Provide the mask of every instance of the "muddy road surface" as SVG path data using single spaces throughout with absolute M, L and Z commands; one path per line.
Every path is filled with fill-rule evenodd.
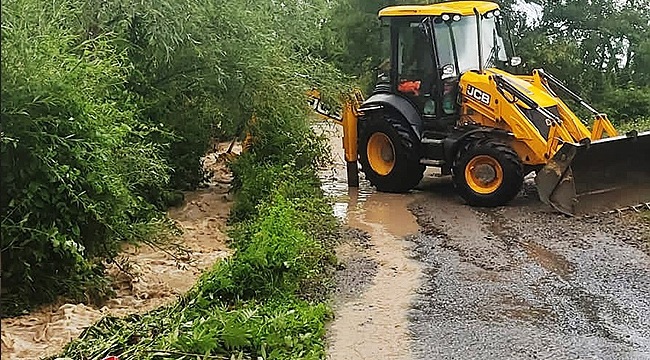
M 328 359 L 337 360 L 383 359 L 402 360 L 412 359 L 408 314 L 420 283 L 421 270 L 418 262 L 409 256 L 415 243 L 409 241 L 419 229 L 415 216 L 408 210 L 408 204 L 413 200 L 412 196 L 378 193 L 374 191 L 366 181 L 362 180 L 360 188 L 348 189 L 346 181 L 346 171 L 341 148 L 340 129 L 331 124 L 322 124 L 318 129 L 330 136 L 334 166 L 324 168 L 320 173 L 325 192 L 333 198 L 334 213 L 343 223 L 346 228 L 342 242 L 335 251 L 340 263 L 337 278 L 338 289 L 334 306 L 335 318 L 328 328 Z
M 539 202 L 534 187 L 529 183 L 510 206 L 493 209 L 470 208 L 455 194 L 450 179 L 428 172 L 416 190 L 402 195 L 376 193 L 363 179 L 358 190 L 348 190 L 345 181 L 345 170 L 336 130 L 326 126 L 332 139 L 334 168 L 321 173 L 325 191 L 334 197 L 334 211 L 350 229 L 337 254 L 343 265 L 339 273 L 339 293 L 335 308 L 335 319 L 330 328 L 330 359 L 650 359 L 650 227 L 642 215 L 630 212 L 619 215 L 600 215 L 587 218 L 571 218 L 555 213 Z
M 448 179 L 427 178 L 418 186 L 423 195 L 409 206 L 418 219 L 420 234 L 416 239 L 415 255 L 424 266 L 424 278 L 410 314 L 413 351 L 418 359 L 650 359 L 650 229 L 638 214 L 602 215 L 587 218 L 569 218 L 546 209 L 537 199 L 534 188 L 527 186 L 522 194 L 510 206 L 494 209 L 469 208 L 455 195 Z

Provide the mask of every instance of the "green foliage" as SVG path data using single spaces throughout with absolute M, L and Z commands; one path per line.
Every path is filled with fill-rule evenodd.
M 161 308 L 140 316 L 133 316 L 122 319 L 111 317 L 104 318 L 83 333 L 80 339 L 69 345 L 65 354 L 66 358 L 78 359 L 101 358 L 109 354 L 119 354 L 120 359 L 203 358 L 220 355 L 227 359 L 231 356 L 248 358 L 279 359 L 321 359 L 325 356 L 323 339 L 325 334 L 323 321 L 331 317 L 331 311 L 323 304 L 313 304 L 303 300 L 288 297 L 269 300 L 263 303 L 254 300 L 238 303 L 234 306 L 215 304 L 209 307 L 186 306 L 182 303 L 169 307 Z
M 561 2 L 551 1 L 538 2 L 542 7 L 542 15 L 538 22 L 526 24 L 521 15 L 515 14 L 515 33 L 516 46 L 526 64 L 525 71 L 541 67 L 558 77 L 592 103 L 601 111 L 609 113 L 611 120 L 618 124 L 646 117 L 650 106 L 650 48 L 647 38 L 650 33 L 650 3 L 646 0 L 630 0 L 622 1 L 602 0 L 592 1 L 586 5 L 584 1 L 570 0 Z M 507 0 L 508 5 L 515 2 Z
M 192 169 L 197 168 L 196 163 L 180 166 L 181 156 L 197 160 L 205 149 L 203 141 L 211 136 L 233 136 L 243 131 L 250 132 L 253 140 L 250 149 L 231 164 L 237 196 L 231 216 L 233 257 L 217 264 L 175 305 L 125 319 L 106 318 L 88 330 L 66 349 L 65 355 L 72 358 L 101 358 L 110 354 L 125 359 L 227 355 L 275 359 L 320 358 L 324 356 L 324 322 L 331 314 L 320 293 L 334 258 L 327 245 L 338 225 L 321 191 L 315 168 L 322 160 L 326 147 L 309 127 L 305 92 L 313 86 L 334 94 L 341 83 L 339 72 L 317 57 L 323 46 L 323 38 L 316 31 L 327 14 L 330 2 L 323 0 L 306 3 L 293 3 L 278 7 L 274 1 L 242 2 L 200 2 L 101 3 L 100 8 L 86 7 L 81 22 L 87 33 L 95 34 L 109 31 L 125 41 L 124 50 L 133 70 L 129 72 L 124 86 L 138 101 L 142 122 L 150 126 L 157 124 L 166 131 L 144 137 L 156 144 L 170 143 L 163 153 L 174 171 L 174 186 L 192 186 Z
M 640 132 L 643 131 L 650 131 L 650 117 L 646 117 L 644 118 L 640 118 L 630 121 L 618 124 L 616 128 L 619 133 L 625 133 L 629 131 L 635 130 Z
M 205 177 L 201 161 L 213 138 L 232 138 L 250 130 L 256 138 L 250 161 L 265 164 L 269 189 L 279 167 L 284 174 L 302 173 L 308 164 L 313 164 L 322 148 L 302 119 L 307 112 L 305 92 L 314 85 L 333 94 L 341 83 L 339 72 L 317 56 L 325 41 L 317 31 L 331 6 L 327 0 L 278 6 L 274 1 L 243 2 L 203 1 L 80 1 L 9 0 L 2 3 L 2 58 L 2 79 L 2 227 L 3 315 L 25 308 L 23 302 L 37 303 L 61 294 L 78 298 L 107 291 L 100 264 L 114 255 L 121 241 L 150 241 L 164 234 L 165 225 L 158 210 L 180 199 L 178 190 L 194 189 Z M 258 201 L 270 201 L 268 190 L 246 179 L 238 212 L 240 218 L 255 216 Z M 306 194 L 318 182 L 312 173 L 308 183 L 286 193 Z M 253 180 L 257 170 L 241 169 Z
M 117 51 L 117 38 L 109 35 L 83 40 L 76 34 L 60 24 L 56 12 L 65 10 L 63 6 L 51 9 L 54 13 L 48 13 L 33 3 L 3 2 L 2 57 L 13 61 L 2 61 L 2 137 L 1 141 L 2 273 L 3 282 L 2 311 L 4 316 L 23 309 L 27 305 L 50 300 L 58 295 L 65 294 L 81 300 L 100 297 L 108 288 L 103 278 L 101 260 L 115 254 L 120 242 L 149 239 L 162 224 L 157 211 L 140 197 L 139 190 L 166 187 L 169 169 L 160 155 L 161 145 L 142 140 L 159 130 L 139 124 L 136 119 L 138 111 L 134 100 L 122 85 L 130 69 L 124 65 L 125 54 Z M 41 25 L 33 26 L 38 19 Z
M 611 119 L 616 119 L 618 123 L 623 123 L 636 120 L 646 119 L 650 113 L 650 86 L 643 88 L 638 87 L 622 88 L 618 88 L 610 91 L 606 99 L 603 100 L 603 107 Z M 646 130 L 650 130 L 649 126 Z
M 271 296 L 275 294 L 297 292 L 300 281 L 318 275 L 318 264 L 324 261 L 325 252 L 321 244 L 299 227 L 297 223 L 298 211 L 295 205 L 276 192 L 271 203 L 264 202 L 259 205 L 260 213 L 254 221 L 240 223 L 233 237 L 233 245 L 239 250 L 232 258 L 217 265 L 214 271 L 201 281 L 200 290 L 195 296 L 200 297 L 215 297 L 224 301 L 243 300 Z
M 71 358 L 93 358 L 116 354 L 121 359 L 141 359 L 188 356 L 188 358 L 220 355 L 270 359 L 319 359 L 324 357 L 324 322 L 332 315 L 321 297 L 314 297 L 309 290 L 323 287 L 328 269 L 333 266 L 333 256 L 327 242 L 336 228 L 336 223 L 315 179 L 314 166 L 317 153 L 312 152 L 301 168 L 294 161 L 310 141 L 310 135 L 297 140 L 299 146 L 291 147 L 266 162 L 254 161 L 250 159 L 263 155 L 252 151 L 241 157 L 233 164 L 240 187 L 235 206 L 242 208 L 241 201 L 256 210 L 234 223 L 231 246 L 236 250 L 232 257 L 215 265 L 212 270 L 204 274 L 193 288 L 174 306 L 126 319 L 106 318 L 87 330 L 78 341 L 71 343 L 64 354 Z M 302 128 L 307 122 L 306 118 L 292 117 L 267 136 L 280 135 L 291 128 Z M 254 177 L 254 173 L 263 174 L 263 185 L 259 186 L 260 177 Z

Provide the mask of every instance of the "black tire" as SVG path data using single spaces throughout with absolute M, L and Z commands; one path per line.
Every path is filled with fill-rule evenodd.
M 477 139 L 467 144 L 460 150 L 453 168 L 453 181 L 457 192 L 470 206 L 491 207 L 504 205 L 513 199 L 519 192 L 523 184 L 524 173 L 522 164 L 516 152 L 507 145 L 497 139 Z M 472 177 L 476 170 L 468 169 L 468 165 L 475 169 L 474 164 L 480 164 L 482 160 L 488 163 L 495 161 L 501 168 L 501 177 L 495 174 L 499 172 L 490 165 L 490 171 L 494 171 L 494 179 L 488 182 L 475 181 L 476 178 L 466 179 L 466 169 Z M 471 183 L 474 182 L 474 189 Z
M 388 113 L 359 121 L 359 158 L 362 170 L 369 181 L 379 191 L 397 193 L 407 192 L 416 186 L 422 179 L 425 167 L 420 164 L 420 145 L 419 141 L 402 119 L 395 115 Z M 389 139 L 392 146 L 394 158 L 394 165 L 388 173 L 382 174 L 372 167 L 369 159 L 368 146 L 369 141 L 374 134 L 383 134 Z

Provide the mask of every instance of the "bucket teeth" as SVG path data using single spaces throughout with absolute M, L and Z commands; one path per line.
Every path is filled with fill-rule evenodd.
M 576 195 L 575 185 L 570 165 L 577 152 L 578 145 L 566 143 L 560 148 L 555 155 L 538 173 L 535 180 L 541 201 L 551 206 L 557 210 L 568 215 L 574 215 L 577 200 Z

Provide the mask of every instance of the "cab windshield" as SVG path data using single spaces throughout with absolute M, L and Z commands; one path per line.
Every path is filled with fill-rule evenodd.
M 455 65 L 454 58 L 457 58 L 458 70 L 461 74 L 469 70 L 479 70 L 478 36 L 475 16 L 464 16 L 458 21 L 444 21 L 440 18 L 434 19 L 434 27 L 439 64 L 443 68 L 448 65 Z M 483 14 L 481 22 L 481 43 L 484 68 L 498 67 L 508 60 L 498 20 L 494 15 L 487 17 Z

